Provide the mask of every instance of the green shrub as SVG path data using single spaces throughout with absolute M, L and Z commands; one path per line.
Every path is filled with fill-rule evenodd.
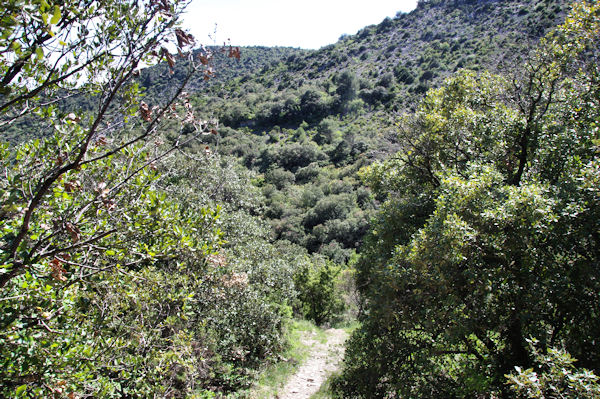
M 274 185 L 280 190 L 287 186 L 295 182 L 295 175 L 291 172 L 280 168 L 276 168 L 268 171 L 265 175 L 265 181 Z
M 303 168 L 299 168 L 295 174 L 296 182 L 301 183 L 306 183 L 314 180 L 318 177 L 320 172 L 320 168 L 316 162 L 314 162 Z
M 571 357 L 569 353 L 562 349 L 549 348 L 545 354 L 537 346 L 537 339 L 528 340 L 531 354 L 537 367 L 525 370 L 515 365 L 515 372 L 506 376 L 507 382 L 514 393 L 516 399 L 573 398 L 582 399 L 587 398 L 591 399 L 600 397 L 600 388 L 599 377 L 587 369 L 579 369 L 574 366 L 575 359 Z
M 319 325 L 331 321 L 342 312 L 344 308 L 344 304 L 341 293 L 337 287 L 336 281 L 338 276 L 341 271 L 341 267 L 335 265 L 331 262 L 315 257 L 312 262 L 307 262 L 298 269 L 294 275 L 294 281 L 300 303 L 300 310 L 305 317 L 312 320 Z

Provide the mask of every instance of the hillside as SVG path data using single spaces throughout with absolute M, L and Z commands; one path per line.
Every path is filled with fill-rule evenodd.
M 0 397 L 111 398 L 246 398 L 264 376 L 304 375 L 302 337 L 307 325 L 352 326 L 339 371 L 317 394 L 343 398 L 433 398 L 540 399 L 552 397 L 598 398 L 600 362 L 600 234 L 600 6 L 597 1 L 568 4 L 566 0 L 421 0 L 414 12 L 398 14 L 316 51 L 263 47 L 194 49 L 189 34 L 177 28 L 187 2 L 176 0 L 103 1 L 7 0 L 0 23 L 0 317 Z M 196 76 L 188 75 L 188 56 L 202 64 Z
M 271 66 L 291 57 L 303 56 L 312 52 L 310 50 L 282 47 L 266 47 L 260 46 L 240 47 L 240 53 L 244 55 L 239 60 L 228 56 L 229 46 L 210 46 L 203 50 L 195 50 L 193 55 L 199 65 L 198 57 L 208 52 L 212 55 L 211 66 L 214 71 L 210 79 L 205 80 L 202 73 L 198 73 L 187 85 L 187 90 L 194 92 L 203 92 L 217 90 L 227 82 L 236 78 L 247 79 L 260 73 Z M 172 71 L 166 62 L 162 63 L 151 68 L 142 69 L 139 79 L 139 83 L 146 91 L 149 100 L 158 100 L 181 82 L 185 76 L 189 64 L 175 57 L 176 62 Z
M 207 93 L 220 88 L 227 82 L 233 79 L 259 74 L 261 70 L 292 56 L 309 54 L 309 50 L 279 47 L 244 47 L 240 50 L 244 55 L 243 59 L 239 60 L 227 56 L 227 47 L 213 46 L 205 49 L 212 54 L 211 67 L 214 71 L 209 80 L 205 80 L 203 73 L 197 73 L 187 84 L 186 91 Z M 142 90 L 145 101 L 152 103 L 160 102 L 170 95 L 180 86 L 189 70 L 189 64 L 184 58 L 174 56 L 175 63 L 174 68 L 170 68 L 166 61 L 149 68 L 142 69 L 136 79 Z M 18 119 L 0 129 L 0 140 L 16 143 L 29 139 L 43 137 L 49 130 L 43 119 L 35 115 L 27 115 L 27 117 Z M 73 111 L 92 111 L 99 102 L 93 93 L 82 94 L 81 90 L 66 88 L 54 95 L 59 111 L 66 114 Z M 207 52 L 199 49 L 193 52 L 193 56 L 199 65 L 198 56 Z
M 483 68 L 495 70 L 509 68 L 527 53 L 529 47 L 545 34 L 547 30 L 562 21 L 568 1 L 562 0 L 517 1 L 509 0 L 477 1 L 421 1 L 416 9 L 409 13 L 400 13 L 393 19 L 387 18 L 379 24 L 363 28 L 357 34 L 344 36 L 336 43 L 304 56 L 292 55 L 283 63 L 273 65 L 251 80 L 276 93 L 292 92 L 307 86 L 319 86 L 323 96 L 333 91 L 335 76 L 343 72 L 350 72 L 358 79 L 359 87 L 358 95 L 371 109 L 383 105 L 387 110 L 402 111 L 415 106 L 417 99 L 430 87 L 435 87 L 446 77 L 460 68 L 476 70 Z M 226 89 L 229 97 L 246 92 L 242 83 L 240 89 L 233 85 Z
M 221 154 L 235 156 L 246 166 L 260 173 L 262 178 L 256 181 L 266 197 L 266 215 L 271 221 L 275 238 L 288 240 L 329 256 L 338 261 L 347 261 L 360 245 L 377 203 L 355 176 L 358 169 L 376 159 L 384 158 L 397 150 L 396 123 L 401 115 L 415 108 L 424 93 L 461 68 L 476 70 L 511 70 L 526 56 L 532 43 L 564 18 L 567 2 L 563 1 L 422 1 L 414 11 L 360 30 L 357 34 L 343 37 L 337 43 L 309 53 L 297 52 L 278 62 L 267 65 L 257 74 L 235 78 L 204 93 L 199 91 L 193 100 L 200 113 L 219 118 L 221 135 L 205 142 L 216 147 Z

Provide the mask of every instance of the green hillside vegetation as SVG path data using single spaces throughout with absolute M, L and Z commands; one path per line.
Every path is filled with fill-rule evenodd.
M 416 105 L 416 99 L 461 67 L 473 70 L 484 68 L 496 69 L 504 64 L 511 64 L 552 27 L 562 22 L 567 1 L 543 0 L 538 1 L 422 1 L 416 9 L 408 14 L 400 13 L 393 19 L 388 18 L 378 25 L 366 27 L 354 35 L 344 35 L 338 42 L 304 56 L 292 55 L 285 62 L 271 66 L 249 82 L 241 79 L 226 90 L 226 97 L 238 95 L 240 100 L 234 105 L 245 104 L 252 117 L 244 119 L 244 113 L 234 115 L 233 124 L 241 124 L 250 120 L 257 124 L 268 122 L 281 125 L 318 119 L 322 112 L 331 114 L 351 110 L 350 103 L 359 99 L 363 101 L 361 106 L 372 110 L 382 106 L 388 110 L 403 110 Z M 256 107 L 254 98 L 244 94 L 257 92 L 256 82 L 263 87 L 272 101 L 285 104 L 285 93 L 294 93 L 296 104 L 290 104 L 301 108 L 301 120 L 282 106 L 268 113 L 260 112 L 262 107 Z M 320 98 L 321 108 L 302 107 L 301 96 Z M 332 104 L 324 101 L 337 94 Z M 320 91 L 320 96 L 313 95 L 309 89 Z M 347 86 L 336 90 L 340 83 Z M 291 112 L 295 107 L 288 107 Z
M 236 78 L 243 80 L 259 73 L 263 69 L 290 57 L 302 56 L 312 51 L 285 47 L 266 47 L 258 46 L 240 48 L 240 58 L 228 56 L 230 51 L 235 49 L 231 46 L 210 46 L 194 51 L 194 56 L 197 60 L 201 56 L 211 55 L 211 75 L 198 74 L 191 79 L 186 86 L 187 91 L 208 93 L 218 90 L 229 81 Z M 180 85 L 185 77 L 188 65 L 185 58 L 179 58 L 175 57 L 176 63 L 172 68 L 165 62 L 152 67 L 144 69 L 140 72 L 139 83 L 145 90 L 147 101 L 154 101 L 158 100 L 167 93 Z M 208 75 L 209 79 L 205 79 Z
M 361 30 L 319 50 L 233 46 L 196 48 L 192 37 L 176 27 L 184 5 L 176 0 L 120 2 L 9 0 L 0 16 L 0 139 L 0 168 L 0 397 L 159 397 L 242 398 L 265 367 L 281 360 L 293 317 L 328 325 L 357 317 L 361 324 L 350 337 L 341 374 L 329 382 L 332 398 L 500 398 L 599 397 L 600 348 L 599 281 L 599 86 L 600 11 L 596 3 L 555 0 L 421 0 L 415 10 Z
M 186 84 L 186 90 L 193 92 L 199 91 L 206 92 L 217 90 L 230 80 L 239 77 L 245 77 L 258 73 L 261 69 L 278 62 L 290 56 L 309 53 L 311 51 L 281 47 L 242 47 L 243 58 L 239 59 L 229 56 L 229 51 L 235 49 L 230 46 L 212 46 L 193 51 L 194 58 L 198 63 L 201 56 L 210 57 L 210 68 L 189 78 Z M 173 60 L 177 62 L 171 67 L 166 61 L 149 68 L 141 69 L 136 79 L 142 90 L 144 100 L 149 103 L 159 102 L 166 96 L 174 94 L 187 78 L 190 65 L 186 57 L 173 56 Z M 14 143 L 20 142 L 30 139 L 42 137 L 48 130 L 43 118 L 35 115 L 27 115 L 14 121 L 10 126 L 4 127 L 0 133 L 0 139 Z M 64 87 L 57 99 L 61 109 L 65 112 L 90 112 L 97 106 L 97 93 L 83 93 L 78 90 L 72 90 Z
M 244 165 L 260 173 L 261 178 L 255 182 L 263 191 L 275 238 L 288 240 L 339 262 L 347 262 L 360 246 L 376 205 L 374 199 L 357 177 L 356 171 L 374 160 L 389 156 L 399 149 L 396 133 L 398 116 L 412 108 L 429 88 L 438 86 L 443 80 L 461 68 L 503 70 L 525 58 L 529 47 L 549 29 L 564 19 L 566 1 L 527 1 L 463 2 L 420 2 L 416 10 L 408 14 L 399 13 L 396 18 L 384 20 L 381 24 L 364 28 L 355 35 L 342 37 L 337 43 L 306 54 L 298 53 L 264 67 L 259 74 L 237 78 L 209 93 L 198 93 L 193 100 L 198 111 L 218 118 L 220 135 L 207 142 L 221 153 L 239 158 Z

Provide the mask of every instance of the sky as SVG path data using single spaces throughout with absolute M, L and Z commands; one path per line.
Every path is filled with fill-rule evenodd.
M 249 0 L 192 0 L 183 19 L 185 28 L 195 36 L 197 43 L 207 45 L 222 44 L 230 39 L 233 46 L 284 46 L 316 49 L 336 42 L 342 34 L 354 34 L 363 27 L 379 23 L 387 16 L 394 17 L 398 11 L 408 12 L 416 7 L 417 0 Z

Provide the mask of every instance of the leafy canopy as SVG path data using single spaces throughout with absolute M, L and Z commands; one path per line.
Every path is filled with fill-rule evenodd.
M 472 397 L 479 394 L 511 395 L 503 377 L 516 366 L 529 367 L 534 364 L 526 345 L 529 337 L 539 338 L 541 350 L 562 345 L 584 366 L 596 371 L 600 368 L 598 303 L 599 205 L 598 187 L 599 87 L 598 56 L 600 9 L 597 3 L 576 3 L 564 24 L 545 37 L 523 66 L 505 76 L 462 71 L 448 79 L 440 89 L 430 91 L 415 113 L 405 118 L 399 127 L 402 150 L 388 161 L 377 163 L 363 170 L 363 177 L 384 201 L 358 266 L 358 283 L 367 307 L 363 326 L 352 337 L 346 357 L 346 368 L 337 385 L 339 392 L 355 397 L 386 397 L 391 391 L 407 397 Z

